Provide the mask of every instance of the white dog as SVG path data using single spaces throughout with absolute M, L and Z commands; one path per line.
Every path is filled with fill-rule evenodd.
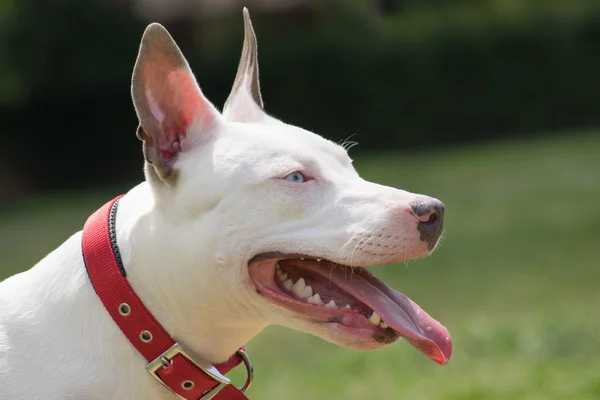
M 394 263 L 431 254 L 441 234 L 444 206 L 436 199 L 361 180 L 344 148 L 310 132 L 284 123 L 264 113 L 259 89 L 256 41 L 248 13 L 244 10 L 246 30 L 242 57 L 233 88 L 221 114 L 202 93 L 176 43 L 160 24 L 151 24 L 144 33 L 132 79 L 132 97 L 140 123 L 137 136 L 143 141 L 146 180 L 121 198 L 116 216 L 116 241 L 128 283 L 163 328 L 198 364 L 222 363 L 269 324 L 277 324 L 313 334 L 340 345 L 358 349 L 376 349 L 403 337 L 437 363 L 444 365 L 451 355 L 451 341 L 447 330 L 406 297 L 374 277 L 364 267 Z M 108 313 L 92 285 L 82 255 L 82 232 L 78 232 L 29 270 L 0 282 L 0 399 L 90 399 L 169 399 L 177 398 L 146 371 L 146 362 Z M 119 308 L 122 316 L 130 310 Z

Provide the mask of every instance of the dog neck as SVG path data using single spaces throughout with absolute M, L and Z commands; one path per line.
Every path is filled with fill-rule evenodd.
M 222 265 L 210 247 L 209 232 L 199 232 L 194 240 L 197 251 L 190 256 L 178 238 L 175 226 L 167 221 L 156 204 L 154 194 L 148 183 L 143 183 L 131 190 L 120 201 L 116 220 L 117 240 L 129 282 L 144 304 L 175 340 L 197 356 L 212 363 L 224 362 L 237 350 L 266 326 L 266 322 L 257 310 L 245 306 L 244 292 L 240 294 L 224 275 L 236 275 L 232 273 L 228 274 L 223 270 L 234 266 Z

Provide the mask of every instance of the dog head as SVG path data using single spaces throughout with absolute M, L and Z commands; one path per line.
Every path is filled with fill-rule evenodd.
M 436 199 L 362 180 L 344 148 L 304 129 L 284 123 L 265 113 L 259 86 L 256 39 L 248 13 L 244 9 L 245 39 L 240 63 L 232 91 L 221 114 L 202 93 L 184 57 L 167 31 L 158 24 L 151 24 L 144 33 L 132 80 L 132 96 L 139 120 L 138 136 L 143 142 L 147 177 L 156 198 L 156 210 L 168 234 L 169 248 L 177 262 L 169 271 L 170 279 L 181 293 L 204 303 L 223 294 L 230 297 L 228 301 L 216 300 L 212 306 L 224 320 L 244 320 L 244 315 L 266 324 L 275 323 L 317 335 L 332 342 L 358 349 L 377 348 L 403 337 L 435 361 L 445 365 L 451 354 L 451 340 L 446 329 L 405 296 L 389 287 L 368 272 L 368 266 L 395 263 L 428 255 L 434 250 L 442 232 L 444 205 Z

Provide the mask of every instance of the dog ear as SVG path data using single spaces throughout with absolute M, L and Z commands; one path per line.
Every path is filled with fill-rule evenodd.
M 144 155 L 147 162 L 152 165 L 159 178 L 166 182 L 173 174 L 173 165 L 181 151 L 185 151 L 195 139 L 187 138 L 193 123 L 193 135 L 205 136 L 212 132 L 221 116 L 217 110 L 203 95 L 184 56 L 166 29 L 158 23 L 153 23 L 147 27 L 143 35 L 132 78 L 132 96 L 139 122 L 137 135 L 144 143 Z
M 245 32 L 244 42 L 240 61 L 232 90 L 224 106 L 223 115 L 229 120 L 241 122 L 248 122 L 258 120 L 264 115 L 263 108 L 264 107 L 260 91 L 258 59 L 257 52 L 257 41 L 248 10 L 244 7 L 243 12 Z

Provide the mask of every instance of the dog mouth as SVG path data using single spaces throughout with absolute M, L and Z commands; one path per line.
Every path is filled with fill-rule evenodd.
M 344 328 L 346 332 L 363 335 L 369 335 L 372 341 L 385 344 L 391 343 L 401 337 L 438 364 L 446 365 L 450 358 L 452 350 L 452 341 L 447 329 L 423 310 L 405 295 L 391 288 L 363 267 L 350 267 L 323 259 L 300 255 L 288 255 L 277 253 L 264 253 L 253 258 L 249 263 L 249 275 L 257 290 L 263 297 L 316 323 L 327 324 L 337 324 Z

